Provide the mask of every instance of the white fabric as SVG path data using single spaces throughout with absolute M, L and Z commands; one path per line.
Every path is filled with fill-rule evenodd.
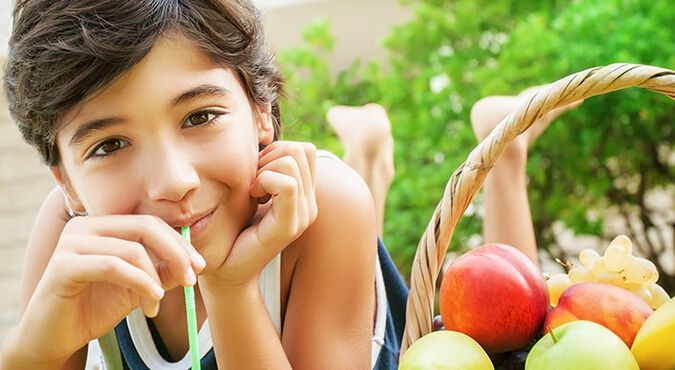
M 146 366 L 151 369 L 182 370 L 190 369 L 191 364 L 191 360 L 189 352 L 178 362 L 170 362 L 165 360 L 159 353 L 153 341 L 152 336 L 149 330 L 145 316 L 141 310 L 137 309 L 130 314 L 127 318 L 127 323 L 133 343 L 140 357 Z M 198 338 L 200 358 L 204 357 L 212 347 L 212 343 L 207 319 L 199 330 Z
M 325 158 L 337 160 L 342 162 L 342 160 L 333 153 L 326 150 L 317 150 L 316 157 L 319 158 Z
M 388 304 L 384 282 L 381 266 L 379 262 L 379 256 L 376 256 L 376 268 L 375 275 L 377 308 L 373 340 L 372 341 L 372 345 L 371 368 L 374 368 L 384 342 L 386 325 Z
M 145 365 L 151 369 L 182 370 L 190 369 L 191 361 L 189 351 L 179 362 L 168 362 L 159 353 L 154 343 L 145 316 L 140 308 L 131 313 L 127 318 L 127 322 L 132 341 Z M 279 336 L 281 332 L 280 307 L 280 255 L 277 255 L 264 269 L 259 279 L 259 284 L 262 296 L 269 315 Z M 200 359 L 204 357 L 213 346 L 207 318 L 199 330 L 198 338 Z

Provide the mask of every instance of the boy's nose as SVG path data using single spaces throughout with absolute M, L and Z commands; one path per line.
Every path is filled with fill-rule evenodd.
M 150 200 L 156 201 L 160 200 L 179 201 L 185 197 L 190 191 L 198 187 L 200 183 L 200 179 L 196 169 L 189 155 L 174 147 L 162 151 L 153 156 L 153 160 L 147 161 L 145 171 L 147 193 Z

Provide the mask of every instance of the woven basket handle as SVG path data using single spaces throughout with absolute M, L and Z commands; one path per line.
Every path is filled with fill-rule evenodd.
M 566 77 L 540 90 L 496 126 L 493 130 L 469 155 L 466 160 L 453 174 L 446 186 L 443 197 L 439 203 L 418 245 L 412 269 L 410 293 L 407 302 L 406 323 L 401 350 L 401 356 L 413 342 L 431 331 L 433 318 L 434 294 L 437 279 L 453 233 L 459 220 L 482 185 L 489 171 L 506 147 L 515 137 L 529 128 L 535 120 L 554 109 L 584 98 L 630 87 L 642 87 L 665 95 L 675 100 L 675 71 L 651 66 L 628 64 L 613 64 L 607 66 L 588 69 Z

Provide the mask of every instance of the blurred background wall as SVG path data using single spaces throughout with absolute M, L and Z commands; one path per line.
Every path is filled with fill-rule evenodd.
M 12 0 L 0 0 L 0 54 L 6 54 L 7 48 L 7 40 L 10 32 L 11 18 Z
M 6 107 L 4 93 L 0 98 L 0 200 L 0 270 L 0 305 L 0 341 L 4 337 L 7 330 L 16 323 L 19 295 L 19 282 L 26 240 L 36 212 L 42 200 L 53 185 L 46 167 L 42 166 L 38 157 L 31 147 L 24 143 L 10 118 Z M 12 0 L 0 0 L 0 61 L 4 63 L 10 27 Z

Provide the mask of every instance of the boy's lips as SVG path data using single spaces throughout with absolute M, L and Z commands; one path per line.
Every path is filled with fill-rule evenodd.
M 192 216 L 186 217 L 173 221 L 169 223 L 177 232 L 181 233 L 181 228 L 185 226 L 189 226 L 191 230 L 191 236 L 196 237 L 199 232 L 204 229 L 216 209 L 212 209 L 212 210 Z

